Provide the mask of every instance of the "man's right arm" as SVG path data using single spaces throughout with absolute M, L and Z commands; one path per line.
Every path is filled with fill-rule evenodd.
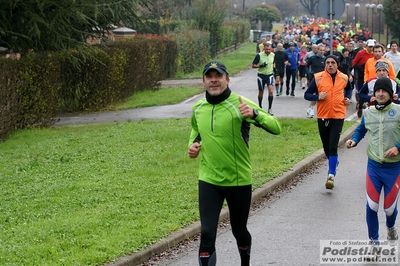
M 261 55 L 257 54 L 254 59 L 252 64 L 252 68 L 259 68 L 260 56 Z
M 309 86 L 308 87 L 304 94 L 304 99 L 308 100 L 309 101 L 317 101 L 319 100 L 318 89 L 315 82 L 315 79 L 312 79 Z
M 363 116 L 360 123 L 354 132 L 351 138 L 355 143 L 359 143 L 364 137 L 367 132 L 367 128 L 366 130 L 365 125 L 364 116 Z

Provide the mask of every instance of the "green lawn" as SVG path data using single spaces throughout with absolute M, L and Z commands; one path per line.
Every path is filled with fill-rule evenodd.
M 190 130 L 190 118 L 184 119 L 149 120 L 97 125 L 69 126 L 49 129 L 33 129 L 14 134 L 4 143 L 0 144 L 0 189 L 1 193 L 0 202 L 0 265 L 98 265 L 146 247 L 165 237 L 171 232 L 198 219 L 197 200 L 197 178 L 199 159 L 188 159 L 187 146 Z M 256 127 L 252 128 L 250 146 L 253 167 L 255 188 L 276 177 L 321 147 L 315 119 L 280 119 L 283 126 L 283 133 L 277 136 L 271 135 Z
M 198 219 L 197 198 L 197 179 L 199 159 L 188 159 L 187 147 L 190 130 L 190 118 L 182 119 L 147 120 L 95 125 L 69 126 L 45 129 L 31 129 L 12 134 L 6 142 L 0 144 L 0 261 L 0 265 L 99 265 L 144 248 L 164 238 L 173 231 L 189 224 Z M 281 135 L 273 136 L 256 127 L 252 127 L 250 144 L 255 188 L 282 174 L 299 161 L 321 148 L 316 121 L 309 119 L 280 119 L 284 130 Z M 135 96 L 132 101 L 128 100 L 120 109 L 154 105 L 178 102 L 189 95 L 199 93 L 200 88 L 179 88 L 177 97 L 175 89 L 164 89 L 153 92 L 149 95 Z M 254 44 L 247 44 L 236 52 L 236 56 L 228 56 L 218 59 L 229 65 L 235 60 L 241 60 L 241 69 L 245 69 L 253 59 Z M 148 96 L 152 98 L 151 103 L 142 104 Z M 349 127 L 353 123 L 345 122 L 345 128 Z

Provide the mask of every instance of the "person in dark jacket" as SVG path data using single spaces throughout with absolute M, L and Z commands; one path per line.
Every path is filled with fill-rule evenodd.
M 288 55 L 283 49 L 283 45 L 282 43 L 278 43 L 275 51 L 274 64 L 275 87 L 276 89 L 276 96 L 278 96 L 282 95 L 282 93 L 284 81 L 283 81 L 285 73 L 285 66 L 287 65 L 289 58 L 288 60 Z
M 345 74 L 349 76 L 350 76 L 351 67 L 352 59 L 349 55 L 349 50 L 346 48 L 344 48 L 340 57 L 339 71 L 340 71 Z
M 309 84 L 309 86 L 314 77 L 314 74 L 324 71 L 325 65 L 325 57 L 324 55 L 325 51 L 325 47 L 322 43 L 318 45 L 318 53 L 308 59 L 306 66 L 308 70 L 307 79 L 308 77 Z M 315 101 L 311 101 L 309 107 L 307 111 L 307 117 L 312 119 L 315 115 L 315 106 L 317 102 Z

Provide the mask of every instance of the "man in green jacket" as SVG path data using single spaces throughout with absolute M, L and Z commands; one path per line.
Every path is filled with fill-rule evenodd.
M 210 62 L 205 65 L 203 72 L 203 83 L 206 90 L 206 97 L 195 104 L 192 109 L 191 130 L 188 153 L 190 158 L 197 158 L 201 150 L 201 159 L 199 173 L 199 206 L 201 225 L 201 236 L 199 252 L 199 266 L 216 266 L 216 250 L 215 245 L 219 216 L 225 198 L 230 212 L 230 220 L 239 251 L 242 266 L 248 266 L 250 262 L 251 236 L 247 228 L 247 223 L 251 202 L 252 186 L 252 174 L 249 150 L 249 136 L 251 123 L 262 128 L 272 134 L 280 134 L 282 129 L 278 120 L 259 107 L 253 102 L 231 91 L 228 85 L 230 81 L 228 71 L 225 65 L 219 62 Z

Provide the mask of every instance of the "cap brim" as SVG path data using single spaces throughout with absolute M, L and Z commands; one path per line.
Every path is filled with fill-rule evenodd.
M 207 74 L 210 70 L 215 70 L 219 72 L 221 74 L 228 73 L 223 70 L 219 68 L 209 68 L 207 69 L 203 72 L 203 75 Z

